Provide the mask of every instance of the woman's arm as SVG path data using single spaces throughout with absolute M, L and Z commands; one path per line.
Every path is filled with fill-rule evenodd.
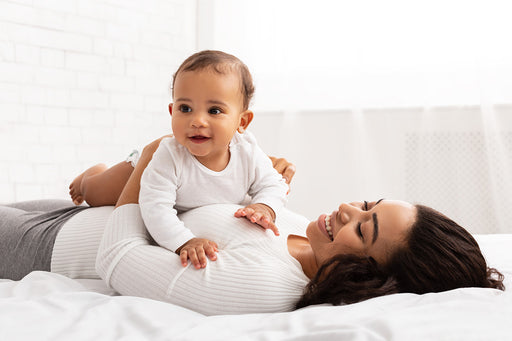
M 144 148 L 140 157 L 134 169 L 118 199 L 116 206 L 117 207 L 127 204 L 136 204 L 139 202 L 140 180 L 145 169 L 151 160 L 154 153 L 157 149 L 162 139 L 166 137 L 170 137 L 173 135 L 166 135 L 152 142 L 145 147 Z
M 284 158 L 277 158 L 272 156 L 268 156 L 272 162 L 274 168 L 282 175 L 285 180 L 287 184 L 290 184 L 292 179 L 294 176 L 296 171 L 296 167 L 295 165 Z

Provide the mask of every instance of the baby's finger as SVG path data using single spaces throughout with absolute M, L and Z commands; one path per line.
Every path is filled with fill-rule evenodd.
M 263 216 L 263 214 L 259 212 L 255 212 L 255 213 L 251 215 L 250 220 L 251 222 L 256 223 L 260 221 Z
M 197 255 L 200 266 L 202 268 L 206 267 L 207 261 L 207 260 L 204 248 L 202 247 L 197 247 L 196 250 Z
M 244 210 L 246 214 L 245 216 L 249 218 L 255 213 L 255 210 L 249 207 L 245 207 Z
M 207 243 L 209 244 L 205 245 L 205 252 L 208 258 L 210 258 L 210 260 L 215 261 L 216 259 L 216 251 L 214 245 L 211 244 L 211 243 Z
M 255 211 L 252 209 L 247 207 L 245 208 L 244 209 L 245 214 L 242 216 L 244 217 L 250 221 L 251 221 L 251 218 Z
M 246 216 L 246 212 L 244 208 L 241 208 L 236 211 L 234 216 L 237 217 L 242 217 Z
M 188 256 L 193 266 L 197 269 L 201 268 L 196 251 L 193 249 L 192 248 L 189 252 L 189 256 Z
M 218 252 L 218 247 L 217 243 L 213 242 L 214 241 L 209 241 L 209 243 L 213 248 L 215 252 Z
M 182 264 L 183 267 L 186 267 L 188 264 L 188 254 L 186 250 L 182 250 L 180 253 L 180 260 Z
M 272 221 L 268 220 L 269 219 L 265 217 L 261 220 L 263 220 L 263 224 L 266 224 L 261 226 L 263 226 L 267 229 L 269 229 L 273 231 L 276 236 L 279 236 L 279 231 L 277 227 Z

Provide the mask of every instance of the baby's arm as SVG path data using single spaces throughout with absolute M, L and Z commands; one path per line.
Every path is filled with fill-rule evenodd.
M 276 235 L 280 235 L 277 226 L 272 222 L 275 221 L 275 212 L 267 205 L 258 203 L 249 205 L 247 207 L 240 209 L 235 213 L 235 217 L 245 217 L 252 222 L 258 224 L 267 229 L 271 229 Z M 269 155 L 273 167 L 283 178 L 288 185 L 289 185 L 296 171 L 295 165 L 284 158 L 277 158 Z
M 164 140 L 157 149 L 142 176 L 139 200 L 141 213 L 148 231 L 156 242 L 163 247 L 179 254 L 184 266 L 186 266 L 188 258 L 196 268 L 204 267 L 206 263 L 206 256 L 215 261 L 216 242 L 198 238 L 190 231 L 178 217 L 174 206 L 176 202 L 177 176 L 176 163 L 180 161 L 175 160 Z
M 274 223 L 277 211 L 286 203 L 289 187 L 286 181 L 283 177 L 273 166 L 273 164 L 263 151 L 254 143 L 250 159 L 253 163 L 254 175 L 251 181 L 251 186 L 248 193 L 251 198 L 251 204 L 239 210 L 235 213 L 235 217 L 244 217 L 254 223 L 259 225 L 264 228 L 272 230 L 275 235 L 279 235 L 279 231 Z

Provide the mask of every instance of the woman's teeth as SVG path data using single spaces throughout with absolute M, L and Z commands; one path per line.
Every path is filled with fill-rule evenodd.
M 325 220 L 326 230 L 328 234 L 331 239 L 332 241 L 333 239 L 332 229 L 330 225 L 331 215 L 327 215 L 325 218 Z

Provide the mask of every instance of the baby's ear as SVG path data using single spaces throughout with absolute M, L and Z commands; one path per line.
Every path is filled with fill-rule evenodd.
M 172 117 L 172 113 L 173 103 L 170 103 L 168 106 L 169 112 Z
M 237 129 L 239 133 L 243 133 L 247 128 L 251 122 L 253 118 L 254 115 L 252 111 L 248 110 L 245 110 L 241 115 L 240 119 L 240 123 L 238 129 Z

